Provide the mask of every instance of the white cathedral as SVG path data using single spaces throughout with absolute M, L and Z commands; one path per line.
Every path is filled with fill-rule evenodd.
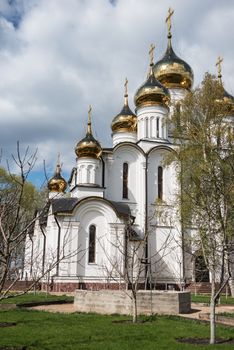
M 136 108 L 134 113 L 129 107 L 128 102 L 127 79 L 125 85 L 124 106 L 119 114 L 115 116 L 111 124 L 113 144 L 111 148 L 103 148 L 93 136 L 91 122 L 91 109 L 89 110 L 86 136 L 75 146 L 76 162 L 68 182 L 69 189 L 66 193 L 67 183 L 61 174 L 60 162 L 58 162 L 55 175 L 48 181 L 49 197 L 49 205 L 38 216 L 33 233 L 27 241 L 25 259 L 31 262 L 25 270 L 29 279 L 53 266 L 50 276 L 53 282 L 53 291 L 73 291 L 77 288 L 88 289 L 118 288 L 124 281 L 123 274 L 117 272 L 129 268 L 126 262 L 127 239 L 133 247 L 141 241 L 144 254 L 139 259 L 143 267 L 141 271 L 141 283 L 150 283 L 159 288 L 178 288 L 194 280 L 194 260 L 183 250 L 183 237 L 176 205 L 176 198 L 179 188 L 173 166 L 164 167 L 164 156 L 174 151 L 176 147 L 168 126 L 168 118 L 193 86 L 193 72 L 190 66 L 176 55 L 172 47 L 171 23 L 170 18 L 173 13 L 169 11 L 167 20 L 168 28 L 168 42 L 165 54 L 157 63 L 153 63 L 153 45 L 150 50 L 150 65 L 147 79 L 136 91 L 134 101 Z M 234 105 L 234 99 L 227 93 L 227 97 Z

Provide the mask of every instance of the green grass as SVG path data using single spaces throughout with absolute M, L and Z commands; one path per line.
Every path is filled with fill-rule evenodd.
M 48 294 L 47 296 L 46 293 L 39 293 L 35 294 L 31 293 L 28 293 L 23 295 L 14 297 L 8 299 L 4 299 L 0 300 L 0 303 L 9 304 L 19 304 L 17 305 L 28 303 L 40 302 L 57 301 L 62 301 L 73 302 L 74 298 L 75 297 L 63 295 L 60 296 Z
M 210 296 L 208 295 L 197 295 L 191 294 L 191 301 L 196 303 L 205 303 L 209 304 L 210 300 Z M 234 298 L 229 296 L 226 298 L 225 296 L 221 296 L 221 304 L 223 304 L 234 305 Z
M 127 317 L 115 315 L 116 316 L 105 316 L 94 314 L 62 314 L 28 310 L 24 309 L 17 310 L 8 310 L 0 311 L 0 322 L 16 322 L 17 326 L 0 328 L 0 346 L 26 346 L 28 350 L 56 350 L 126 350 L 130 349 L 139 350 L 168 350 L 207 349 L 207 346 L 176 343 L 175 337 L 195 337 L 200 338 L 209 337 L 209 325 L 177 317 L 167 316 L 155 316 L 152 321 L 139 324 L 123 323 L 112 323 L 115 321 L 127 319 Z M 218 325 L 217 332 L 218 337 L 228 338 L 233 337 L 233 328 L 225 328 Z M 233 344 L 227 345 L 215 345 L 210 348 L 214 349 L 233 349 Z
M 223 312 L 225 313 L 220 313 L 217 315 L 224 316 L 230 318 L 234 318 L 234 313 L 229 313 Z

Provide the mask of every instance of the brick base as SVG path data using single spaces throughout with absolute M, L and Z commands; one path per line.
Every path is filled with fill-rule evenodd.
M 13 291 L 24 291 L 28 289 L 32 283 L 32 281 L 17 281 L 13 286 L 11 289 Z M 6 281 L 4 285 L 3 291 L 9 288 L 12 283 L 12 281 Z M 36 286 L 36 290 L 41 290 L 41 285 L 39 282 Z
M 194 283 L 190 283 L 186 288 L 186 290 L 187 290 L 194 294 L 196 293 L 199 294 L 210 294 L 211 292 L 211 284 L 208 282 L 196 282 L 198 283 L 192 282 Z M 224 287 L 221 294 L 226 294 L 226 289 L 227 287 L 227 294 L 230 295 L 231 295 L 229 285 L 226 285 L 228 286 Z M 216 289 L 218 289 L 218 283 L 216 286 Z

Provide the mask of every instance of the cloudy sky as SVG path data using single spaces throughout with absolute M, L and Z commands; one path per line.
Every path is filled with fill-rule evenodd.
M 38 149 L 38 159 L 33 176 L 33 181 L 39 186 L 42 180 L 40 174 L 43 169 L 43 159 L 46 160 L 48 175 L 53 173 L 58 152 L 60 152 L 63 164 L 63 172 L 67 178 L 71 169 L 75 164 L 74 146 L 85 134 L 88 107 L 91 103 L 93 110 L 93 124 L 94 134 L 103 146 L 111 147 L 111 139 L 110 122 L 121 109 L 123 102 L 123 86 L 125 77 L 128 77 L 130 106 L 134 109 L 133 100 L 134 93 L 145 78 L 148 65 L 148 50 L 151 43 L 156 44 L 155 60 L 159 59 L 164 53 L 167 41 L 165 19 L 169 5 L 175 10 L 172 22 L 173 46 L 176 53 L 190 64 L 194 71 L 196 86 L 200 81 L 206 71 L 216 73 L 215 64 L 218 54 L 224 58 L 223 69 L 223 78 L 227 92 L 234 94 L 234 47 L 233 42 L 234 0 L 73 0 L 0 0 L 0 146 L 3 151 L 2 165 L 16 148 L 16 143 L 18 139 L 23 149 L 28 145 L 32 151 Z

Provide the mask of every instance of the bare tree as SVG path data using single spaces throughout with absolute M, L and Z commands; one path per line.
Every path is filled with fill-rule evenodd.
M 111 242 L 107 243 L 111 245 L 111 252 L 108 253 L 108 249 L 102 244 L 100 239 L 100 244 L 103 250 L 108 263 L 103 267 L 106 272 L 106 274 L 108 281 L 113 281 L 119 285 L 119 289 L 122 289 L 131 300 L 132 302 L 132 319 L 133 323 L 137 322 L 138 316 L 138 291 L 141 290 L 153 287 L 152 272 L 153 264 L 159 270 L 161 265 L 163 269 L 163 260 L 169 252 L 168 247 L 173 240 L 171 235 L 167 234 L 159 251 L 149 256 L 145 253 L 148 248 L 148 242 L 150 234 L 150 230 L 141 236 L 134 230 L 132 223 L 128 222 L 125 225 L 124 233 L 116 230 L 115 237 Z
M 33 242 L 34 239 L 33 234 L 35 225 L 44 216 L 50 205 L 49 199 L 45 204 L 43 208 L 35 214 L 36 202 L 36 197 L 33 186 L 28 182 L 28 178 L 36 162 L 36 152 L 30 153 L 29 147 L 22 154 L 18 141 L 17 146 L 17 155 L 12 157 L 15 165 L 19 171 L 19 175 L 13 175 L 8 164 L 8 172 L 1 168 L 0 179 L 0 299 L 7 298 L 24 293 L 33 288 L 43 279 L 45 280 L 58 266 L 63 261 L 64 263 L 79 253 L 82 254 L 79 247 L 71 250 L 66 247 L 71 246 L 70 237 L 65 233 L 63 239 L 60 243 L 59 250 L 54 251 L 50 248 L 46 250 L 46 245 L 42 252 L 37 251 Z M 20 293 L 11 293 L 15 288 L 17 282 L 22 278 L 23 267 L 33 272 L 30 274 L 30 280 L 26 289 Z M 25 254 L 25 250 L 27 250 L 31 241 L 30 255 Z

